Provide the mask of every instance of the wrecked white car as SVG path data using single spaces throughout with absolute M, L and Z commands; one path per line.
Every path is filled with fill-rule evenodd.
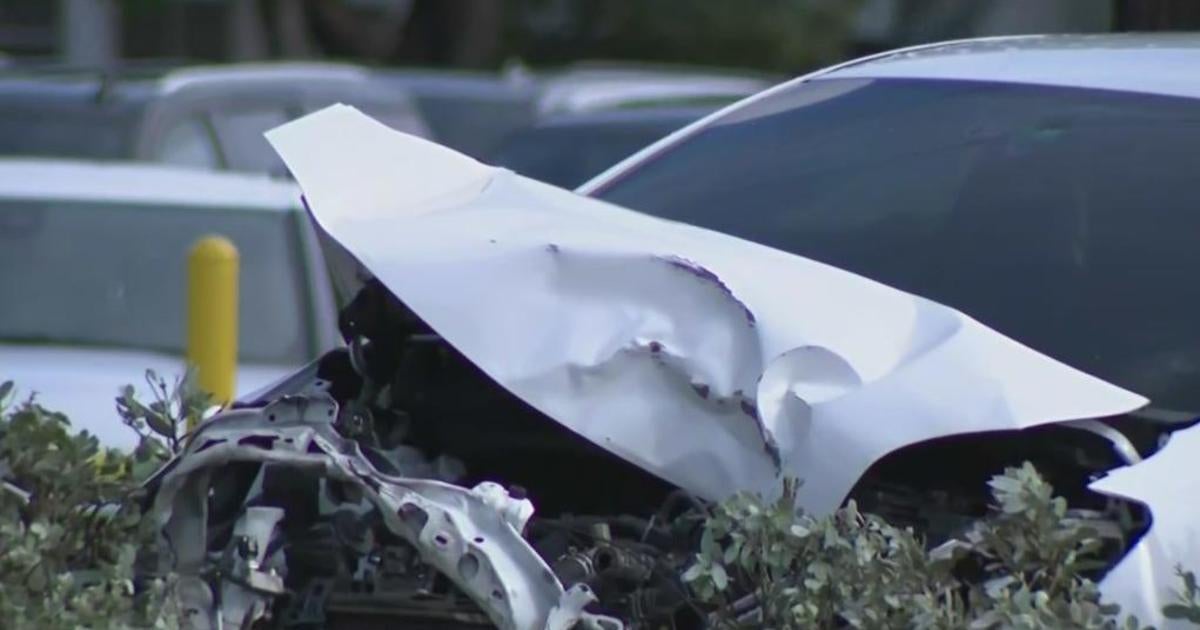
M 986 479 L 1005 466 L 1029 459 L 1105 537 L 1111 570 L 1101 586 L 1141 620 L 1160 623 L 1174 562 L 1195 551 L 1187 530 L 1194 477 L 1178 470 L 1195 456 L 1196 428 L 1144 412 L 1148 400 L 1025 347 L 955 310 L 824 264 L 716 232 L 653 218 L 548 186 L 389 129 L 349 107 L 335 106 L 276 129 L 268 137 L 289 166 L 325 239 L 337 286 L 348 299 L 339 319 L 347 347 L 203 424 L 182 453 L 149 482 L 168 553 L 161 558 L 182 576 L 181 592 L 196 627 L 247 627 L 263 618 L 281 627 L 400 625 L 405 627 L 604 628 L 669 626 L 692 616 L 679 576 L 689 560 L 704 502 L 744 489 L 773 495 L 784 478 L 804 479 L 798 500 L 810 512 L 828 513 L 850 497 L 894 522 L 911 525 L 936 541 L 986 511 Z

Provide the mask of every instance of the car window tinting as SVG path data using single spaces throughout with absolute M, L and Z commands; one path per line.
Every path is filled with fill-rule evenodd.
M 135 111 L 116 111 L 95 107 L 55 107 L 40 103 L 12 103 L 0 105 L 0 154 L 101 159 L 122 159 L 131 157 L 137 118 Z
M 634 123 L 622 126 L 614 125 L 584 125 L 536 128 L 515 134 L 489 159 L 494 163 L 530 177 L 565 188 L 573 188 L 644 147 L 668 134 L 689 121 L 681 120 L 658 124 Z
M 90 345 L 181 353 L 185 345 L 186 254 L 197 239 L 212 232 L 228 236 L 240 250 L 239 356 L 242 361 L 291 364 L 308 360 L 306 307 L 303 297 L 298 237 L 287 213 L 277 212 L 40 200 L 1 200 L 0 205 L 0 294 L 5 296 L 5 307 L 0 310 L 0 340 Z
M 827 80 L 798 85 L 729 114 L 622 174 L 596 193 L 601 198 L 655 215 L 711 228 L 813 258 L 952 306 L 1038 350 L 1151 398 L 1158 406 L 1200 410 L 1200 329 L 1193 314 L 1200 309 L 1200 251 L 1195 242 L 1200 230 L 1200 105 L 1189 99 L 1059 87 L 930 80 Z

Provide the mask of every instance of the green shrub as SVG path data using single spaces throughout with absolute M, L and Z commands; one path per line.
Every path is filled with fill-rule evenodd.
M 1195 572 L 1185 570 L 1181 567 L 1177 567 L 1177 572 L 1183 584 L 1183 589 L 1176 594 L 1176 602 L 1164 607 L 1164 616 L 1170 619 L 1186 620 L 1195 625 L 1200 625 L 1200 587 L 1197 583 Z
M 1098 629 L 1137 628 L 1137 619 L 1122 618 L 1117 607 L 1102 604 L 1096 584 L 1085 576 L 1095 565 L 1099 541 L 1087 524 L 1072 518 L 1066 504 L 1029 464 L 1008 470 L 991 481 L 992 513 L 975 523 L 959 538 L 930 551 L 911 530 L 898 528 L 849 504 L 828 517 L 816 518 L 796 509 L 796 483 L 787 483 L 780 498 L 770 504 L 746 493 L 712 506 L 695 560 L 683 576 L 716 627 L 725 628 L 1067 628 Z M 177 628 L 180 614 L 171 595 L 171 576 L 150 577 L 136 570 L 139 552 L 151 548 L 156 537 L 138 511 L 140 482 L 183 444 L 186 420 L 199 417 L 208 402 L 185 379 L 170 385 L 150 372 L 146 375 L 153 402 L 141 403 L 132 388 L 124 388 L 116 402 L 119 416 L 141 438 L 133 454 L 102 448 L 94 436 L 72 432 L 68 419 L 28 399 L 14 405 L 12 383 L 0 384 L 0 624 L 14 630 L 86 628 Z M 1180 568 L 1182 588 L 1164 614 L 1200 624 L 1200 592 L 1195 575 Z
M 976 522 L 963 536 L 929 551 L 911 530 L 895 528 L 876 516 L 861 514 L 853 503 L 825 518 L 816 518 L 797 511 L 794 484 L 789 484 L 778 500 L 768 505 L 755 495 L 741 494 L 717 506 L 704 531 L 700 551 L 684 577 L 701 600 L 714 608 L 712 619 L 719 628 L 898 628 L 1137 628 L 1137 619 L 1120 617 L 1118 606 L 1102 604 L 1096 583 L 1084 576 L 1095 565 L 1100 542 L 1091 528 L 1069 516 L 1065 500 L 1054 496 L 1049 486 L 1029 463 L 994 478 L 990 483 L 994 504 L 990 515 Z M 1173 609 L 1180 617 L 1195 613 L 1198 600 L 1193 579 L 1185 595 L 1192 606 Z
M 695 563 L 684 575 L 702 601 L 718 607 L 712 617 L 719 627 L 760 628 L 799 628 L 830 627 L 836 623 L 859 627 L 960 627 L 966 614 L 951 574 L 952 560 L 932 558 L 912 533 L 891 526 L 878 517 L 860 513 L 853 503 L 824 519 L 798 513 L 795 503 L 795 484 L 788 484 L 779 500 L 766 505 L 756 495 L 740 494 L 717 506 L 704 531 Z
M 33 397 L 15 404 L 11 382 L 0 385 L 0 619 L 6 628 L 34 630 L 80 628 L 178 628 L 178 616 L 167 596 L 168 579 L 135 579 L 135 564 L 139 551 L 152 543 L 154 534 L 142 520 L 136 499 L 141 476 L 161 462 L 168 446 L 143 443 L 135 455 L 101 447 L 95 437 L 83 432 L 73 433 L 66 416 L 43 408 Z

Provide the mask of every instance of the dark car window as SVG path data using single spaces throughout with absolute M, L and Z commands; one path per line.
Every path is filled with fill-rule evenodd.
M 505 142 L 489 161 L 527 176 L 565 188 L 574 188 L 642 148 L 654 142 L 696 118 L 663 119 L 646 122 L 581 124 L 535 127 L 516 133 Z
M 107 109 L 95 106 L 54 106 L 47 103 L 0 103 L 0 154 L 52 157 L 68 157 L 98 159 L 118 159 L 131 157 L 134 138 L 139 120 L 136 111 Z
M 417 94 L 415 98 L 421 114 L 425 119 L 438 142 L 478 158 L 494 151 L 511 131 L 529 126 L 533 123 L 534 115 L 531 99 L 515 97 L 474 98 L 451 95 L 425 95 Z
M 144 205 L 58 200 L 0 200 L 0 294 L 5 296 L 5 307 L 0 309 L 0 340 L 145 349 L 182 354 L 185 341 L 186 285 L 186 255 L 197 239 L 209 233 L 226 234 L 239 249 L 239 356 L 242 361 L 284 364 L 300 363 L 309 359 L 307 309 L 295 216 L 282 211 Z
M 712 228 L 819 260 L 952 306 L 1044 353 L 1151 398 L 1158 407 L 1200 410 L 1200 329 L 1193 314 L 1200 310 L 1200 250 L 1195 243 L 1200 226 L 1200 104 L 1190 99 L 1058 87 L 933 80 L 829 80 L 798 85 L 730 113 L 615 179 L 596 193 L 599 197 L 655 215 Z

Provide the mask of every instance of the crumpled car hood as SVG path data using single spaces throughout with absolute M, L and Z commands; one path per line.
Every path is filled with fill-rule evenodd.
M 488 166 L 431 142 L 391 130 L 352 108 L 339 104 L 270 131 L 267 136 L 300 184 L 314 218 L 324 230 L 441 336 L 498 383 L 561 424 L 605 449 L 697 495 L 714 500 L 743 489 L 774 494 L 785 476 L 803 479 L 800 504 L 816 514 L 834 510 L 873 461 L 900 447 L 943 436 L 1122 414 L 1143 406 L 1147 400 L 1044 356 L 944 306 L 829 266 L 730 236 L 650 217 Z

